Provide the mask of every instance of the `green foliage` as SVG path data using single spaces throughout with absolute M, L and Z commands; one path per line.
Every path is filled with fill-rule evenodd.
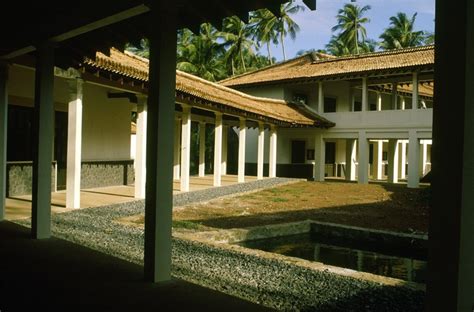
M 419 46 L 425 43 L 426 36 L 424 31 L 414 31 L 414 24 L 416 19 L 417 13 L 414 13 L 410 19 L 405 13 L 399 12 L 394 16 L 390 17 L 390 26 L 379 36 L 382 40 L 380 44 L 381 48 L 386 50 L 391 49 L 395 49 Z
M 363 15 L 372 8 L 368 5 L 362 7 L 352 4 L 346 4 L 343 8 L 338 11 L 338 15 L 336 16 L 337 24 L 332 29 L 333 32 L 339 31 L 336 37 L 337 38 L 335 43 L 339 44 L 343 44 L 344 48 L 335 50 L 342 54 L 334 54 L 337 55 L 346 55 L 345 51 L 348 50 L 350 54 L 358 54 L 364 51 L 363 45 L 364 46 L 367 36 L 364 24 L 369 23 L 371 20 Z M 329 46 L 327 50 L 330 50 Z

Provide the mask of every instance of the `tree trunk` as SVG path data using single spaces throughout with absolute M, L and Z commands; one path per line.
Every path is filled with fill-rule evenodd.
M 267 41 L 266 46 L 267 44 L 267 49 L 269 62 L 272 66 L 273 64 L 270 48 L 270 41 Z
M 283 56 L 283 60 L 286 61 L 286 56 L 284 43 L 284 39 L 283 32 L 280 32 L 280 37 L 282 48 Z
M 234 60 L 235 59 L 231 58 L 231 62 L 232 76 L 236 75 L 235 74 Z
M 243 72 L 246 72 L 246 68 L 244 59 L 243 54 L 242 48 L 240 51 L 240 55 L 242 64 Z

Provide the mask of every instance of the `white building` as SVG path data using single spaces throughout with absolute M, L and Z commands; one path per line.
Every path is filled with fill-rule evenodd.
M 221 84 L 253 95 L 300 102 L 335 124 L 335 126 L 327 129 L 285 129 L 280 131 L 277 157 L 279 165 L 291 165 L 294 173 L 304 171 L 303 176 L 309 176 L 310 164 L 314 164 L 314 178 L 319 181 L 323 181 L 325 176 L 336 176 L 365 183 L 371 178 L 375 180 L 387 179 L 394 183 L 406 178 L 409 187 L 418 187 L 420 177 L 426 174 L 430 169 L 434 75 L 434 46 L 427 46 L 337 58 L 319 53 L 309 54 L 253 72 L 224 80 Z M 297 166 L 306 168 L 301 170 L 296 170 Z

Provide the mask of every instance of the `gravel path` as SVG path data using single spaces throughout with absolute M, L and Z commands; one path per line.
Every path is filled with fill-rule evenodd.
M 173 276 L 271 307 L 281 310 L 298 311 L 423 311 L 424 293 L 403 288 L 382 286 L 376 283 L 358 280 L 322 271 L 315 271 L 292 265 L 276 259 L 267 259 L 233 250 L 181 239 L 172 238 L 172 272 Z M 52 215 L 52 227 L 53 235 L 139 264 L 143 264 L 143 249 L 144 239 L 143 230 L 116 222 L 116 219 L 144 212 L 144 200 L 137 200 L 130 202 L 101 207 L 84 209 Z M 258 189 L 292 181 L 288 179 L 275 178 L 207 190 L 174 195 L 175 206 L 200 201 L 205 201 L 221 196 Z M 30 224 L 28 220 L 18 221 L 25 225 Z

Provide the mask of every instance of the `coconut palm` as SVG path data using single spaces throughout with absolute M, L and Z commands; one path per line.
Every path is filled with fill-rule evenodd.
M 145 58 L 149 58 L 149 40 L 145 38 L 144 38 L 139 41 L 139 44 L 136 45 L 128 44 L 125 46 L 125 50 L 126 50 L 133 53 L 137 55 Z
M 326 45 L 326 49 L 329 54 L 336 56 L 342 56 L 351 54 L 351 52 L 349 49 L 348 45 L 338 36 L 333 35 L 330 40 L 328 44 Z
M 278 36 L 275 25 L 275 16 L 272 12 L 267 9 L 261 9 L 256 11 L 251 12 L 251 15 L 249 27 L 254 39 L 266 45 L 267 50 L 268 60 L 273 65 L 273 59 L 270 48 L 270 43 L 278 44 Z
M 277 16 L 267 9 L 262 9 L 255 12 L 252 17 L 252 26 L 257 34 L 257 38 L 261 41 L 267 44 L 267 48 L 269 55 L 269 60 L 271 60 L 270 51 L 268 46 L 271 40 L 274 44 L 281 43 L 282 47 L 283 59 L 286 60 L 286 54 L 284 42 L 284 39 L 288 34 L 293 41 L 296 37 L 296 33 L 300 30 L 299 25 L 289 16 L 304 10 L 303 6 L 296 4 L 294 0 L 293 0 L 281 5 Z
M 366 12 L 372 8 L 368 5 L 362 7 L 352 4 L 346 4 L 343 8 L 338 11 L 338 15 L 336 17 L 337 21 L 337 25 L 332 28 L 332 32 L 339 31 L 338 37 L 346 46 L 351 53 L 360 54 L 360 43 L 364 44 L 367 36 L 365 27 L 363 25 L 371 21 L 368 17 L 363 17 Z
M 244 57 L 244 51 L 250 54 L 254 54 L 252 48 L 255 45 L 253 41 L 250 40 L 250 29 L 236 16 L 232 16 L 224 19 L 223 24 L 223 28 L 219 35 L 224 41 L 224 45 L 227 49 L 226 56 L 226 60 L 229 61 L 230 59 L 232 75 L 235 75 L 235 60 L 238 59 L 240 60 L 241 68 L 241 72 L 246 72 L 246 63 Z
M 422 45 L 425 39 L 425 35 L 423 31 L 414 31 L 414 24 L 416 19 L 417 13 L 414 13 L 412 17 L 409 19 L 405 13 L 400 12 L 395 16 L 390 17 L 390 25 L 379 37 L 383 40 L 380 44 L 381 48 L 386 50 L 390 49 L 411 47 L 416 46 Z
M 199 34 L 194 35 L 188 31 L 181 33 L 179 37 L 181 41 L 178 42 L 177 55 L 177 69 L 190 73 L 211 81 L 216 81 L 225 78 L 226 74 L 223 58 L 225 51 L 223 44 L 217 42 L 219 33 L 210 23 L 205 23 L 201 25 Z

